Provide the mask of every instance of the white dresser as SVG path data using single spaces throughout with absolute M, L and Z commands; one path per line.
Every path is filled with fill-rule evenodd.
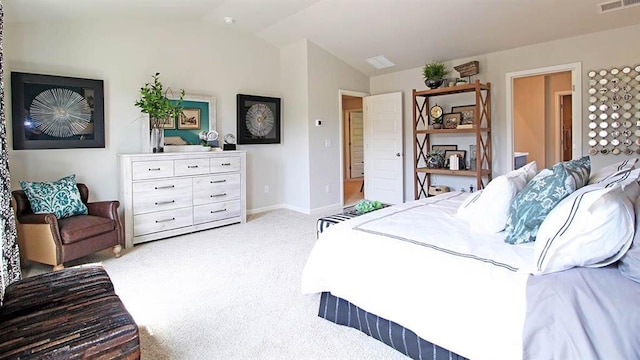
M 144 242 L 235 223 L 244 223 L 246 219 L 246 155 L 244 151 L 219 151 L 211 152 L 124 154 L 119 155 L 120 189 L 120 199 L 124 213 L 124 221 L 126 248 Z

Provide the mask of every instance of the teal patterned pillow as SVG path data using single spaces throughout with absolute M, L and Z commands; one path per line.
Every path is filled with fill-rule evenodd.
M 20 185 L 29 200 L 33 212 L 37 214 L 52 213 L 59 219 L 77 215 L 87 214 L 88 210 L 86 206 L 81 200 L 80 194 L 76 185 L 75 174 L 63 178 L 55 182 L 30 182 L 20 181 Z
M 538 229 L 549 212 L 564 198 L 587 183 L 590 175 L 590 161 L 588 156 L 581 159 L 558 163 L 550 169 L 544 169 L 533 178 L 516 196 L 511 206 L 506 225 L 506 237 L 505 242 L 512 244 L 517 244 L 535 241 Z

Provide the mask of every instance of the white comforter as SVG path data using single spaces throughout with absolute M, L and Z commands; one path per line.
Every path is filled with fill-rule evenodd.
M 516 246 L 503 243 L 504 235 L 471 235 L 467 224 L 454 216 L 457 208 L 468 194 L 453 192 L 376 211 L 330 227 L 320 236 L 306 264 L 302 279 L 302 293 L 314 293 L 327 291 L 377 315 L 393 321 L 413 331 L 422 338 L 471 359 L 522 359 L 522 334 L 526 310 L 525 290 L 528 275 L 532 269 L 533 248 L 529 246 Z

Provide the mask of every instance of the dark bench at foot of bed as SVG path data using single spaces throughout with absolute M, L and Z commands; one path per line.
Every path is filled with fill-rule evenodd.
M 348 326 L 359 330 L 367 335 L 372 337 L 380 341 L 411 358 L 418 360 L 428 359 L 441 360 L 467 360 L 467 359 L 448 350 L 431 343 L 419 337 L 412 331 L 403 327 L 398 324 L 363 310 L 347 301 L 332 295 L 331 293 L 323 292 L 321 297 L 318 316 L 340 325 Z
M 8 286 L 5 292 L 4 302 L 0 310 L 0 359 L 119 359 L 134 360 L 140 358 L 140 348 L 138 327 L 114 291 L 113 285 L 106 271 L 101 266 L 81 266 L 39 275 L 23 279 Z

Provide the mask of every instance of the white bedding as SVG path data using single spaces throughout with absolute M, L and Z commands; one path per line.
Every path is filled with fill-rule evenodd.
M 379 210 L 332 226 L 323 232 L 314 247 L 303 272 L 302 293 L 314 293 L 327 291 L 379 316 L 389 319 L 413 331 L 422 338 L 470 359 L 522 359 L 522 334 L 526 310 L 526 283 L 533 264 L 533 247 L 529 245 L 510 245 L 504 243 L 504 233 L 489 235 L 470 234 L 467 224 L 453 216 L 459 205 L 469 193 L 452 192 Z

